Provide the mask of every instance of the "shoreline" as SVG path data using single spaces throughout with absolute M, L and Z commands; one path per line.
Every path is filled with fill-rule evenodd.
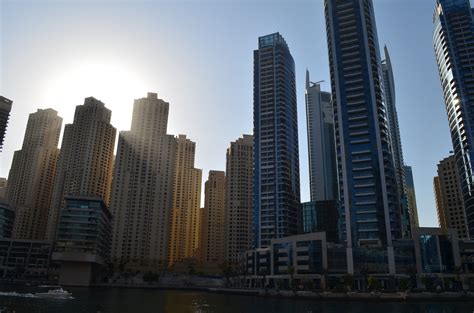
M 270 289 L 266 290 L 260 289 L 240 289 L 216 287 L 196 286 L 172 286 L 148 285 L 108 284 L 96 284 L 88 288 L 111 288 L 134 289 L 150 289 L 161 290 L 184 291 L 196 291 L 210 293 L 240 295 L 269 298 L 319 301 L 374 302 L 439 302 L 462 301 L 474 302 L 474 292 L 442 292 L 438 293 L 432 292 L 407 292 L 383 293 L 379 292 L 373 293 L 349 292 L 344 293 L 328 292 L 297 291 L 296 293 L 288 290 L 280 290 Z

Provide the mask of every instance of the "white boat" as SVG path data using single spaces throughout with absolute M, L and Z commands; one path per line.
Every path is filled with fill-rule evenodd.
M 37 297 L 44 298 L 63 299 L 68 299 L 72 298 L 72 294 L 67 291 L 62 289 L 63 288 L 57 288 L 59 289 L 54 289 L 48 290 L 48 292 L 37 293 L 35 294 Z

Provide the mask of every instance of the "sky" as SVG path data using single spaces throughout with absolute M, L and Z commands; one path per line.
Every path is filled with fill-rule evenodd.
M 0 0 L 0 94 L 14 101 L 3 150 L 0 154 L 0 177 L 7 177 L 14 151 L 21 148 L 28 115 L 40 108 L 54 108 L 63 119 L 63 124 L 72 123 L 75 107 L 83 103 L 85 97 L 93 96 L 102 101 L 112 110 L 112 124 L 120 131 L 130 129 L 133 100 L 146 96 L 147 92 L 156 92 L 160 98 L 170 103 L 168 134 L 185 134 L 196 143 L 196 168 L 203 168 L 203 184 L 210 170 L 225 170 L 225 152 L 230 142 L 245 134 L 251 134 L 253 126 L 253 52 L 257 47 L 259 36 L 279 31 L 285 38 L 296 63 L 301 183 L 301 200 L 309 201 L 308 161 L 304 96 L 305 69 L 309 69 L 313 81 L 325 80 L 323 89 L 330 91 L 330 82 L 323 4 L 323 0 L 203 0 L 134 1 L 91 0 Z M 405 163 L 412 166 L 421 226 L 437 226 L 436 211 L 432 182 L 437 163 L 449 154 L 452 147 L 432 43 L 432 18 L 435 0 L 374 0 L 380 49 L 388 45 L 394 72 L 398 113 Z

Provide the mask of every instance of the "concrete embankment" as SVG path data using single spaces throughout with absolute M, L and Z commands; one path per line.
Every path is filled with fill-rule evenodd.
M 470 301 L 474 302 L 474 292 L 443 292 L 439 293 L 425 292 L 407 293 L 403 292 L 391 293 L 382 293 L 378 292 L 372 293 L 346 292 L 348 293 L 326 292 L 298 291 L 278 290 L 270 289 L 266 290 L 256 289 L 242 289 L 200 286 L 188 286 L 148 284 L 98 284 L 93 287 L 104 288 L 140 288 L 147 289 L 170 290 L 197 291 L 226 294 L 254 296 L 262 297 L 277 298 L 302 299 L 310 300 L 333 301 L 363 301 L 384 302 L 437 301 Z

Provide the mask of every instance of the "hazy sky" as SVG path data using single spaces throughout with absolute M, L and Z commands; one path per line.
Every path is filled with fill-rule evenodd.
M 7 177 L 14 151 L 20 149 L 29 113 L 39 108 L 55 108 L 66 124 L 72 122 L 75 106 L 83 103 L 84 97 L 93 96 L 103 101 L 112 111 L 112 123 L 119 130 L 129 130 L 133 99 L 146 96 L 146 92 L 157 92 L 160 98 L 170 103 L 168 134 L 184 134 L 197 143 L 196 167 L 203 169 L 203 181 L 210 169 L 225 170 L 225 152 L 229 143 L 243 134 L 252 132 L 253 50 L 257 48 L 257 37 L 278 31 L 285 37 L 296 63 L 302 200 L 309 201 L 309 188 L 304 93 L 305 68 L 310 69 L 312 81 L 326 80 L 323 89 L 330 90 L 323 0 L 259 0 L 117 1 L 44 1 L 0 0 L 0 94 L 14 101 L 4 147 L 0 155 L 0 177 Z M 452 148 L 432 44 L 432 17 L 435 0 L 374 0 L 380 45 L 389 47 L 396 82 L 397 104 L 405 162 L 413 167 L 420 222 L 424 226 L 437 226 L 432 180 L 436 172 L 436 165 Z

